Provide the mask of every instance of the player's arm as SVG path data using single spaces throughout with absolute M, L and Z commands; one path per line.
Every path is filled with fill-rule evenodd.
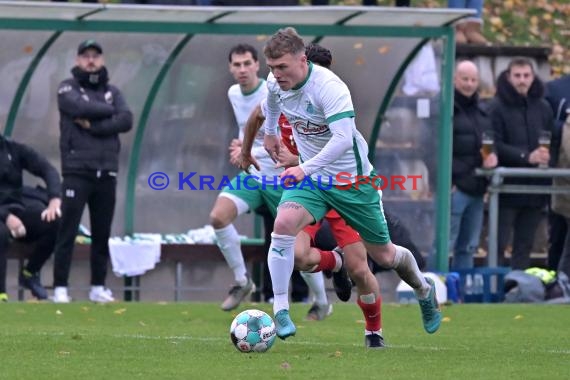
M 259 165 L 251 153 L 252 148 L 255 137 L 263 124 L 265 119 L 261 109 L 261 105 L 257 105 L 249 116 L 244 129 L 244 135 L 242 143 L 241 152 L 239 163 L 240 168 L 248 173 L 250 165 L 253 165 L 258 170 L 260 170 Z
M 278 97 L 277 93 L 271 93 L 271 89 L 264 104 L 264 115 L 266 119 L 265 126 L 264 146 L 270 157 L 276 162 L 278 161 L 278 155 L 280 151 L 280 137 L 277 129 L 279 117 L 282 112 L 278 103 Z

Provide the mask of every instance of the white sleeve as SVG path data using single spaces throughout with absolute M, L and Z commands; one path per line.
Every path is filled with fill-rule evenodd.
M 277 102 L 277 94 L 269 92 L 266 100 L 262 105 L 262 111 L 265 118 L 265 135 L 278 135 L 278 122 L 281 111 L 279 106 Z
M 321 168 L 328 166 L 342 156 L 346 151 L 352 147 L 353 143 L 353 139 L 352 132 L 355 127 L 355 122 L 353 117 L 346 117 L 336 120 L 329 124 L 332 135 L 332 137 L 317 155 L 300 165 L 305 175 L 309 176 Z

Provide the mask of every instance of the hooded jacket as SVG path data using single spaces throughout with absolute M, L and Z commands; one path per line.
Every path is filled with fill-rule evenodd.
M 483 161 L 480 151 L 483 131 L 487 131 L 492 130 L 491 120 L 486 110 L 482 108 L 479 102 L 479 98 L 477 94 L 467 97 L 455 90 L 453 126 L 453 149 L 452 172 L 452 184 L 456 186 L 461 191 L 474 196 L 478 196 L 482 195 L 486 192 L 488 183 L 487 179 L 483 177 L 475 176 L 475 169 L 482 167 Z
M 529 154 L 538 147 L 538 138 L 541 130 L 553 131 L 553 114 L 550 106 L 543 97 L 544 91 L 544 86 L 541 80 L 536 76 L 526 97 L 519 94 L 507 79 L 508 73 L 506 69 L 500 75 L 497 82 L 497 92 L 491 104 L 490 114 L 495 135 L 495 143 L 500 165 L 506 167 L 537 167 L 528 162 Z M 544 195 L 518 194 L 501 194 L 500 198 L 501 206 L 514 207 L 541 207 L 547 204 L 548 196 Z M 547 179 L 533 178 L 506 178 L 504 184 L 548 185 L 551 181 Z
M 73 77 L 62 81 L 58 89 L 58 106 L 60 113 L 60 146 L 62 174 L 101 171 L 117 172 L 120 147 L 119 133 L 128 132 L 132 127 L 132 114 L 119 90 L 108 83 L 107 72 L 104 66 L 99 72 L 88 75 L 75 66 L 72 70 Z M 79 118 L 90 120 L 90 129 L 84 129 L 74 121 Z
M 22 200 L 23 184 L 23 171 L 25 170 L 43 179 L 46 185 L 49 198 L 53 198 L 60 197 L 61 185 L 59 174 L 55 168 L 42 156 L 26 145 L 15 142 L 0 135 L 0 221 L 4 222 L 9 214 L 25 208 Z

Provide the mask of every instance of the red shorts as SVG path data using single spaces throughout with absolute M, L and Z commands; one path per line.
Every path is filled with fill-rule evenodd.
M 347 225 L 343 218 L 334 210 L 330 210 L 324 217 L 328 222 L 330 226 L 332 234 L 337 242 L 338 246 L 342 248 L 350 244 L 361 241 L 360 235 L 354 229 Z M 311 237 L 311 242 L 313 243 L 316 235 L 321 226 L 321 220 L 315 224 L 307 226 L 302 230 Z

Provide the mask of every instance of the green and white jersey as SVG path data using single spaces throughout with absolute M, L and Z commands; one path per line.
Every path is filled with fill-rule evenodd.
M 349 89 L 341 79 L 328 69 L 314 65 L 309 61 L 309 71 L 306 79 L 293 89 L 286 91 L 281 90 L 274 76 L 270 73 L 267 80 L 268 94 L 266 107 L 268 112 L 266 124 L 272 125 L 281 112 L 286 116 L 292 128 L 295 142 L 299 151 L 303 170 L 314 180 L 319 180 L 329 182 L 328 178 L 332 176 L 332 183 L 339 183 L 335 177 L 340 173 L 347 173 L 342 179 L 353 178 L 357 175 L 368 175 L 372 170 L 372 166 L 367 158 L 368 150 L 366 142 L 355 126 L 354 121 L 355 114 Z M 336 135 L 336 139 L 323 151 L 325 147 L 333 137 L 333 131 Z M 268 134 L 275 134 L 275 129 L 266 127 Z M 344 144 L 338 145 L 339 136 L 343 136 L 342 140 Z M 343 130 L 339 134 L 340 125 Z M 329 127 L 334 123 L 333 130 Z M 308 173 L 306 169 L 311 167 Z M 347 143 L 346 139 L 352 140 Z
M 251 113 L 255 107 L 261 103 L 261 101 L 266 99 L 268 93 L 266 84 L 264 80 L 260 79 L 258 86 L 249 93 L 243 93 L 240 88 L 239 84 L 235 84 L 230 87 L 228 91 L 228 97 L 233 109 L 234 114 L 239 128 L 239 139 L 243 141 L 245 125 Z M 261 175 L 272 177 L 281 173 L 283 169 L 275 169 L 275 164 L 263 146 L 264 140 L 264 130 L 262 125 L 252 145 L 252 156 L 256 159 L 259 164 L 261 169 L 261 174 L 252 166 L 250 170 L 251 175 L 259 177 L 261 183 Z

